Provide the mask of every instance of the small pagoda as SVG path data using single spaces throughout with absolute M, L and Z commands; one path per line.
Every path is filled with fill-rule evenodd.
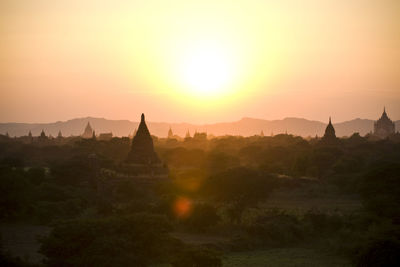
M 374 123 L 374 136 L 375 136 L 381 139 L 384 139 L 390 136 L 395 134 L 395 124 L 387 115 L 385 107 L 384 108 L 383 113 L 381 117 Z
M 93 132 L 93 130 L 90 124 L 90 122 L 88 122 L 86 126 L 83 135 L 82 133 L 82 138 L 88 139 L 92 138 L 94 130 Z
M 329 117 L 329 122 L 326 128 L 325 133 L 320 142 L 321 144 L 328 145 L 334 145 L 338 144 L 339 140 L 336 136 L 335 131 L 335 130 L 331 121 L 331 117 Z

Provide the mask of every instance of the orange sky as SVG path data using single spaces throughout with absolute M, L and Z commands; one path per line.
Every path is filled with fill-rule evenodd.
M 67 1 L 45 0 L 26 1 L 18 0 L 2 0 L 0 6 L 0 122 L 48 122 L 90 116 L 120 119 L 138 120 L 142 111 L 150 121 L 160 121 L 204 123 L 237 120 L 244 116 L 268 119 L 278 119 L 286 117 L 300 117 L 325 121 L 331 115 L 336 122 L 358 117 L 375 119 L 379 117 L 385 104 L 392 119 L 400 119 L 400 0 L 292 0 L 270 1 L 243 0 L 199 1 L 176 0 L 162 1 L 73 0 Z

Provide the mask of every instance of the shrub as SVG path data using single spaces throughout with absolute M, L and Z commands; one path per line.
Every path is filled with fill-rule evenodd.
M 257 205 L 259 201 L 266 199 L 275 187 L 276 181 L 272 176 L 258 171 L 243 167 L 236 167 L 220 173 L 209 178 L 206 182 L 203 188 L 204 194 L 214 199 L 214 200 L 231 204 L 232 208 L 231 215 L 232 213 L 232 221 L 239 222 L 242 214 L 245 208 Z
M 164 217 L 155 215 L 145 214 L 137 214 L 133 216 L 114 218 L 69 221 L 56 226 L 48 237 L 42 240 L 41 252 L 48 257 L 46 264 L 49 266 L 121 266 L 145 266 L 154 263 L 166 262 L 169 256 L 169 252 L 177 243 L 166 234 L 171 229 L 169 224 Z
M 400 165 L 395 163 L 384 163 L 378 165 L 368 172 L 364 178 L 360 187 L 360 191 L 363 198 L 363 203 L 367 210 L 378 215 L 394 219 L 400 222 Z
M 379 240 L 370 241 L 358 254 L 355 260 L 355 265 L 358 267 L 395 267 L 400 266 L 400 253 L 399 255 L 400 247 L 400 241 L 391 239 L 381 239 Z
M 260 239 L 263 244 L 269 246 L 273 247 L 280 246 L 284 246 L 289 244 L 293 244 L 302 240 L 305 238 L 305 231 L 300 222 L 295 216 L 273 211 L 265 215 L 260 216 L 252 225 L 247 228 L 247 232 L 252 236 Z
M 176 259 L 172 261 L 172 266 L 177 267 L 217 267 L 222 266 L 222 262 L 218 255 L 215 251 L 205 248 L 197 248 L 193 247 L 184 249 Z
M 217 216 L 217 212 L 216 208 L 209 204 L 196 204 L 193 209 L 193 210 L 189 216 L 185 219 L 184 224 L 188 226 L 190 230 L 200 232 L 204 231 L 212 226 L 217 224 L 220 219 L 218 215 Z

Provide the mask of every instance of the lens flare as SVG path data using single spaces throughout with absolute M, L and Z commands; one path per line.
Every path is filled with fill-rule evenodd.
M 174 209 L 174 214 L 179 218 L 183 218 L 188 217 L 192 209 L 192 204 L 191 200 L 185 197 L 180 197 L 174 202 L 173 211 Z

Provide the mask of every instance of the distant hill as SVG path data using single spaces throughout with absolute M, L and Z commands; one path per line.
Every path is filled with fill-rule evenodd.
M 174 134 L 184 137 L 188 129 L 192 136 L 195 131 L 208 133 L 216 136 L 227 135 L 225 134 L 248 136 L 259 134 L 263 131 L 266 136 L 273 134 L 286 133 L 306 137 L 308 136 L 323 135 L 327 123 L 299 118 L 287 118 L 280 120 L 268 120 L 249 118 L 242 118 L 241 120 L 233 122 L 198 125 L 193 124 L 181 123 L 147 122 L 149 129 L 153 135 L 161 137 L 166 137 L 170 126 Z M 134 122 L 126 120 L 111 120 L 100 118 L 87 117 L 74 119 L 62 122 L 60 121 L 53 123 L 0 123 L 0 133 L 4 135 L 7 131 L 10 136 L 22 136 L 27 135 L 30 130 L 34 136 L 38 136 L 42 129 L 48 134 L 56 136 L 60 130 L 64 136 L 77 135 L 82 134 L 87 122 L 91 124 L 96 133 L 112 132 L 114 136 L 127 136 L 133 133 L 138 126 L 138 122 Z M 373 130 L 373 120 L 363 119 L 354 119 L 354 120 L 338 123 L 333 122 L 337 136 L 349 136 L 355 132 L 359 132 L 362 136 Z M 396 121 L 396 131 L 400 130 L 400 121 Z

